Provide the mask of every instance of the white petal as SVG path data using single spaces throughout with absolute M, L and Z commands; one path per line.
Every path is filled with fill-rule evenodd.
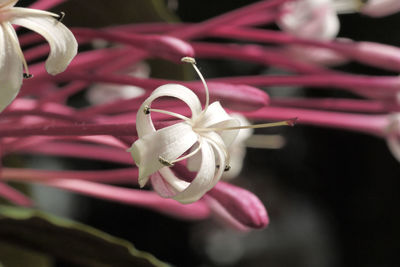
M 206 140 L 203 140 L 201 152 L 202 157 L 201 164 L 200 168 L 196 176 L 192 182 L 182 191 L 172 198 L 178 201 L 185 204 L 194 202 L 198 200 L 218 182 L 222 175 L 224 168 L 219 168 L 216 173 L 214 150 L 214 145 L 210 143 Z M 172 182 L 176 183 L 179 179 L 174 175 L 170 169 L 165 168 L 160 170 L 160 173 L 167 182 L 171 185 Z M 225 158 L 222 152 L 217 148 L 218 157 L 220 166 L 225 166 Z
M 185 204 L 194 202 L 201 198 L 211 187 L 215 171 L 215 160 L 213 151 L 210 145 L 205 141 L 203 141 L 201 152 L 202 156 L 202 161 L 200 169 L 193 181 L 184 189 L 180 193 L 176 194 L 173 198 L 178 201 Z M 167 182 L 171 185 L 180 179 L 175 176 L 170 169 L 165 168 L 165 169 L 160 170 L 160 173 Z
M 169 161 L 175 160 L 185 152 L 191 148 L 198 138 L 198 135 L 192 131 L 191 126 L 183 122 L 169 126 L 155 132 L 146 135 L 136 141 L 129 150 L 131 153 L 134 160 L 139 168 L 139 182 L 140 186 L 144 186 L 147 182 L 149 177 L 147 177 L 165 166 L 159 162 L 159 157 Z
M 390 15 L 400 11 L 400 1 L 396 0 L 368 0 L 362 7 L 360 11 L 360 12 L 369 16 L 376 17 L 381 17 Z
M 19 91 L 22 84 L 23 72 L 22 62 L 18 54 L 20 48 L 16 45 L 19 45 L 18 41 L 16 38 L 15 32 L 10 23 L 2 23 L 0 30 L 0 47 L 1 45 L 0 54 L 0 112 L 4 110 L 12 101 L 17 95 Z
M 334 38 L 338 33 L 340 25 L 336 12 L 332 3 L 330 0 L 298 0 L 300 1 L 287 2 L 283 7 L 283 16 L 279 19 L 278 24 L 283 30 L 300 37 L 310 39 L 326 40 Z
M 199 120 L 195 122 L 195 127 L 204 128 L 220 128 L 233 127 L 240 126 L 240 121 L 237 119 L 231 116 L 226 112 L 218 101 L 210 104 L 203 116 Z M 223 138 L 224 142 L 227 147 L 234 141 L 236 137 L 240 130 L 224 130 L 217 133 Z
M 146 99 L 140 108 L 137 114 L 137 131 L 139 138 L 147 134 L 155 131 L 155 129 L 151 119 L 151 114 L 146 115 L 143 111 L 146 105 L 150 107 L 152 102 L 156 99 L 160 97 L 172 97 L 177 98 L 181 100 L 187 104 L 190 109 L 192 113 L 192 117 L 196 117 L 200 114 L 202 109 L 200 101 L 196 95 L 189 89 L 181 85 L 177 84 L 167 84 L 159 87 Z
M 46 62 L 46 69 L 49 73 L 54 75 L 64 71 L 77 53 L 78 44 L 74 36 L 70 30 L 60 22 L 53 17 L 48 15 L 39 15 L 25 8 L 15 8 L 14 15 L 10 22 L 30 29 L 42 35 L 49 43 L 51 51 Z
M 151 182 L 154 190 L 162 197 L 167 198 L 171 198 L 178 194 L 181 190 L 182 191 L 189 186 L 189 183 L 185 181 L 181 180 L 175 176 L 171 170 L 166 168 L 166 170 L 164 173 L 168 172 L 168 176 L 166 176 L 171 178 L 168 181 L 164 179 L 164 177 L 158 172 L 154 173 L 151 177 Z
M 7 8 L 12 7 L 19 1 L 17 0 L 12 1 L 8 0 L 0 0 L 0 8 Z
M 203 135 L 201 136 L 210 142 L 210 143 L 219 148 L 219 151 L 216 151 L 216 159 L 218 162 L 219 158 L 219 153 L 223 153 L 224 157 L 224 161 L 228 161 L 228 159 L 226 159 L 228 149 L 220 135 L 215 132 L 209 132 L 201 134 Z M 201 164 L 202 158 L 201 154 L 196 154 L 187 160 L 187 167 L 189 171 L 195 172 L 199 171 Z M 225 162 L 223 166 L 224 168 L 225 164 Z

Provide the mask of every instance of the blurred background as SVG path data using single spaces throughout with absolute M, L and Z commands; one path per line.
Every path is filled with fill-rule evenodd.
M 390 267 L 400 266 L 400 260 L 398 255 L 400 235 L 399 194 L 400 163 L 394 159 L 387 148 L 385 141 L 371 136 L 343 131 L 296 125 L 297 127 L 256 130 L 257 134 L 278 134 L 284 137 L 285 145 L 282 149 L 266 149 L 248 148 L 242 173 L 231 182 L 254 192 L 264 203 L 270 215 L 270 224 L 266 229 L 253 231 L 249 233 L 239 233 L 219 225 L 216 221 L 184 222 L 147 210 L 76 195 L 53 189 L 37 186 L 33 187 L 33 193 L 42 209 L 58 215 L 75 219 L 132 242 L 137 248 L 151 253 L 160 259 L 176 266 L 218 266 L 323 267 L 344 266 Z M 68 26 L 85 26 L 96 27 L 138 22 L 167 21 L 199 22 L 255 1 L 243 0 L 198 1 L 180 0 L 157 1 L 139 0 L 71 0 L 56 9 L 67 12 L 64 22 Z M 400 46 L 400 31 L 393 25 L 400 25 L 400 14 L 380 19 L 374 19 L 356 14 L 340 15 L 341 29 L 339 36 L 356 40 L 373 41 Z M 278 70 L 232 60 L 197 60 L 204 76 L 209 77 L 282 73 Z M 28 166 L 51 168 L 72 168 L 76 169 L 113 168 L 117 166 L 102 162 L 74 160 L 67 158 L 29 157 L 22 159 Z M 174 79 L 196 79 L 189 71 L 161 60 L 151 60 L 151 76 Z M 316 97 L 356 97 L 348 93 L 330 90 L 295 88 L 264 88 L 272 95 L 300 95 Z M 389 73 L 352 63 L 339 68 L 349 72 L 381 75 Z M 71 105 L 86 105 L 85 95 L 79 94 L 70 99 Z M 71 266 L 58 261 L 55 266 Z M 19 1 L 22 6 L 34 1 Z

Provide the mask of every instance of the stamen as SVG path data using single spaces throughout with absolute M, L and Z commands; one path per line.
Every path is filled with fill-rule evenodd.
M 189 63 L 192 64 L 193 67 L 197 73 L 202 82 L 205 89 L 206 99 L 205 107 L 204 108 L 202 112 L 204 114 L 207 109 L 209 105 L 209 90 L 205 80 L 199 69 L 197 68 L 195 59 L 190 57 L 184 57 L 180 60 L 183 62 Z
M 226 172 L 230 170 L 231 168 L 231 166 L 229 165 L 225 165 L 224 172 Z M 216 168 L 220 168 L 220 165 L 216 165 Z
M 197 148 L 188 154 L 186 155 L 171 161 L 167 160 L 164 158 L 160 156 L 159 157 L 159 162 L 164 165 L 170 167 L 172 167 L 175 163 L 191 157 L 195 155 L 195 154 L 199 152 L 202 146 L 202 141 L 201 143 L 199 139 L 199 144 Z
M 62 22 L 65 16 L 65 12 L 61 12 L 57 15 L 59 15 L 58 20 L 57 18 L 58 22 Z
M 33 74 L 25 73 L 23 73 L 23 77 L 24 79 L 28 79 L 33 77 Z
M 285 144 L 285 138 L 279 135 L 265 135 L 257 134 L 249 137 L 245 142 L 246 147 L 264 149 L 278 149 L 282 148 Z
M 172 167 L 174 164 L 160 156 L 159 157 L 159 162 L 165 166 L 170 167 Z
M 225 145 L 224 144 L 220 144 L 216 142 L 211 138 L 208 138 L 208 142 L 210 142 L 214 144 L 216 146 L 223 151 L 226 163 L 226 166 L 229 166 L 228 171 L 230 168 L 230 155 L 226 149 Z M 219 168 L 219 165 L 216 165 L 217 168 Z M 227 167 L 225 167 L 224 172 L 226 168 L 227 170 Z
M 151 113 L 149 112 L 156 112 L 169 115 L 175 117 L 179 119 L 181 119 L 187 122 L 190 122 L 190 119 L 185 116 L 182 115 L 174 112 L 163 110 L 150 108 L 149 106 L 145 106 L 143 110 L 143 112 L 147 115 Z
M 294 126 L 297 120 L 297 118 L 293 118 L 295 119 L 292 119 L 285 121 L 270 123 L 261 124 L 251 125 L 242 126 L 232 127 L 211 128 L 193 128 L 194 131 L 201 132 L 221 131 L 230 130 L 234 130 L 245 129 L 254 128 L 252 129 L 259 128 L 265 128 L 281 126 Z
M 146 105 L 144 108 L 144 112 L 146 115 L 150 114 L 150 107 Z
M 10 38 L 13 43 L 14 47 L 17 51 L 17 53 L 21 60 L 22 61 L 25 72 L 23 75 L 23 78 L 30 78 L 34 76 L 29 73 L 29 69 L 26 61 L 22 51 L 18 40 L 15 33 L 8 28 L 12 26 L 5 25 L 3 22 L 3 29 L 6 29 L 7 33 L 10 37 Z

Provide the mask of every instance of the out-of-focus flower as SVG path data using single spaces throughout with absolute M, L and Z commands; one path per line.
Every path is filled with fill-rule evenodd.
M 45 11 L 26 8 L 13 7 L 18 0 L 0 0 L 0 41 L 2 48 L 0 55 L 0 82 L 1 86 L 0 101 L 0 111 L 4 110 L 17 95 L 22 84 L 23 77 L 28 78 L 32 76 L 29 72 L 27 64 L 23 54 L 15 31 L 12 24 L 19 25 L 32 30 L 43 36 L 49 43 L 51 50 L 48 58 L 46 62 L 46 69 L 50 74 L 54 75 L 64 71 L 77 52 L 77 43 L 71 31 L 62 24 L 58 19 L 63 18 L 60 15 Z
M 330 40 L 336 37 L 340 27 L 340 23 L 334 6 L 332 0 L 301 0 L 297 1 L 289 2 L 283 6 L 283 16 L 279 19 L 278 24 L 282 30 L 298 37 L 314 40 Z M 330 50 L 321 48 L 297 46 L 287 46 L 287 52 L 292 56 L 303 61 L 325 65 L 334 65 L 342 63 L 347 60 L 345 58 Z
M 364 2 L 366 3 L 362 5 L 360 9 L 360 12 L 366 15 L 373 17 L 381 17 L 389 15 L 396 13 L 400 11 L 400 1 L 394 0 L 369 0 Z
M 335 8 L 339 14 L 359 12 L 365 15 L 372 17 L 382 17 L 386 16 L 391 15 L 400 11 L 400 1 L 394 0 L 363 0 L 365 1 L 359 0 L 334 0 Z
M 96 105 L 102 104 L 110 102 L 117 100 L 124 99 L 135 98 L 141 96 L 145 93 L 144 89 L 140 87 L 131 85 L 120 85 L 105 83 L 97 83 L 92 86 L 87 92 L 87 98 L 91 104 Z M 144 62 L 139 62 L 130 68 L 129 70 L 125 71 L 128 76 L 139 78 L 148 78 L 150 74 L 150 68 L 148 64 Z
M 332 4 L 331 0 L 301 0 L 289 2 L 283 5 L 283 15 L 279 18 L 278 24 L 283 30 L 296 36 L 308 39 L 327 40 L 334 38 L 338 33 L 340 25 L 336 12 Z

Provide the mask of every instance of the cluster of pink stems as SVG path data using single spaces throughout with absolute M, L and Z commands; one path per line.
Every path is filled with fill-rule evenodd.
M 285 53 L 285 46 L 293 45 L 328 49 L 341 55 L 346 59 L 396 72 L 400 71 L 400 52 L 399 48 L 368 42 L 352 42 L 304 40 L 277 30 L 266 30 L 256 26 L 274 24 L 281 14 L 280 6 L 289 0 L 266 0 L 221 15 L 198 24 L 169 23 L 158 23 L 127 25 L 99 29 L 71 28 L 80 44 L 89 44 L 97 38 L 119 45 L 79 53 L 64 73 L 51 77 L 45 72 L 44 61 L 29 65 L 34 78 L 25 81 L 19 96 L 0 116 L 1 156 L 24 154 L 58 156 L 105 161 L 127 166 L 119 169 L 82 171 L 72 170 L 48 170 L 2 167 L 1 176 L 4 182 L 11 181 L 37 183 L 95 197 L 147 208 L 182 219 L 199 220 L 214 215 L 237 229 L 262 228 L 268 224 L 268 216 L 262 203 L 251 192 L 225 182 L 220 182 L 198 202 L 186 206 L 170 199 L 163 199 L 152 191 L 126 188 L 120 184 L 136 185 L 138 172 L 130 155 L 126 150 L 137 138 L 135 120 L 138 109 L 145 98 L 158 86 L 169 83 L 183 84 L 196 92 L 200 99 L 204 99 L 202 84 L 198 81 L 178 81 L 149 78 L 136 78 L 121 74 L 121 70 L 147 59 L 159 58 L 179 64 L 181 58 L 187 56 L 203 59 L 233 59 L 286 70 L 292 74 L 275 76 L 268 75 L 223 77 L 208 79 L 211 100 L 219 100 L 227 110 L 241 113 L 251 120 L 260 122 L 282 120 L 298 117 L 297 123 L 359 132 L 385 138 L 398 135 L 390 115 L 400 109 L 395 97 L 400 88 L 400 78 L 396 76 L 370 76 L 345 73 L 316 64 L 293 59 Z M 141 97 L 81 108 L 74 108 L 66 105 L 66 99 L 100 82 L 143 87 L 147 93 Z M 270 98 L 260 87 L 289 85 L 346 90 L 360 96 L 360 99 L 341 99 L 335 98 L 313 99 L 289 97 L 281 98 Z M 49 53 L 49 48 L 38 35 L 29 33 L 19 37 L 21 45 L 29 48 L 23 51 L 28 62 L 37 62 Z M 19 205 L 32 205 L 31 200 L 5 183 L 0 183 L 0 195 Z M 178 113 L 190 115 L 182 103 L 166 98 L 158 104 Z M 31 7 L 46 9 L 64 1 L 39 0 Z M 153 114 L 152 119 L 161 126 L 170 118 L 164 114 Z M 222 38 L 232 43 L 204 42 L 205 37 Z

